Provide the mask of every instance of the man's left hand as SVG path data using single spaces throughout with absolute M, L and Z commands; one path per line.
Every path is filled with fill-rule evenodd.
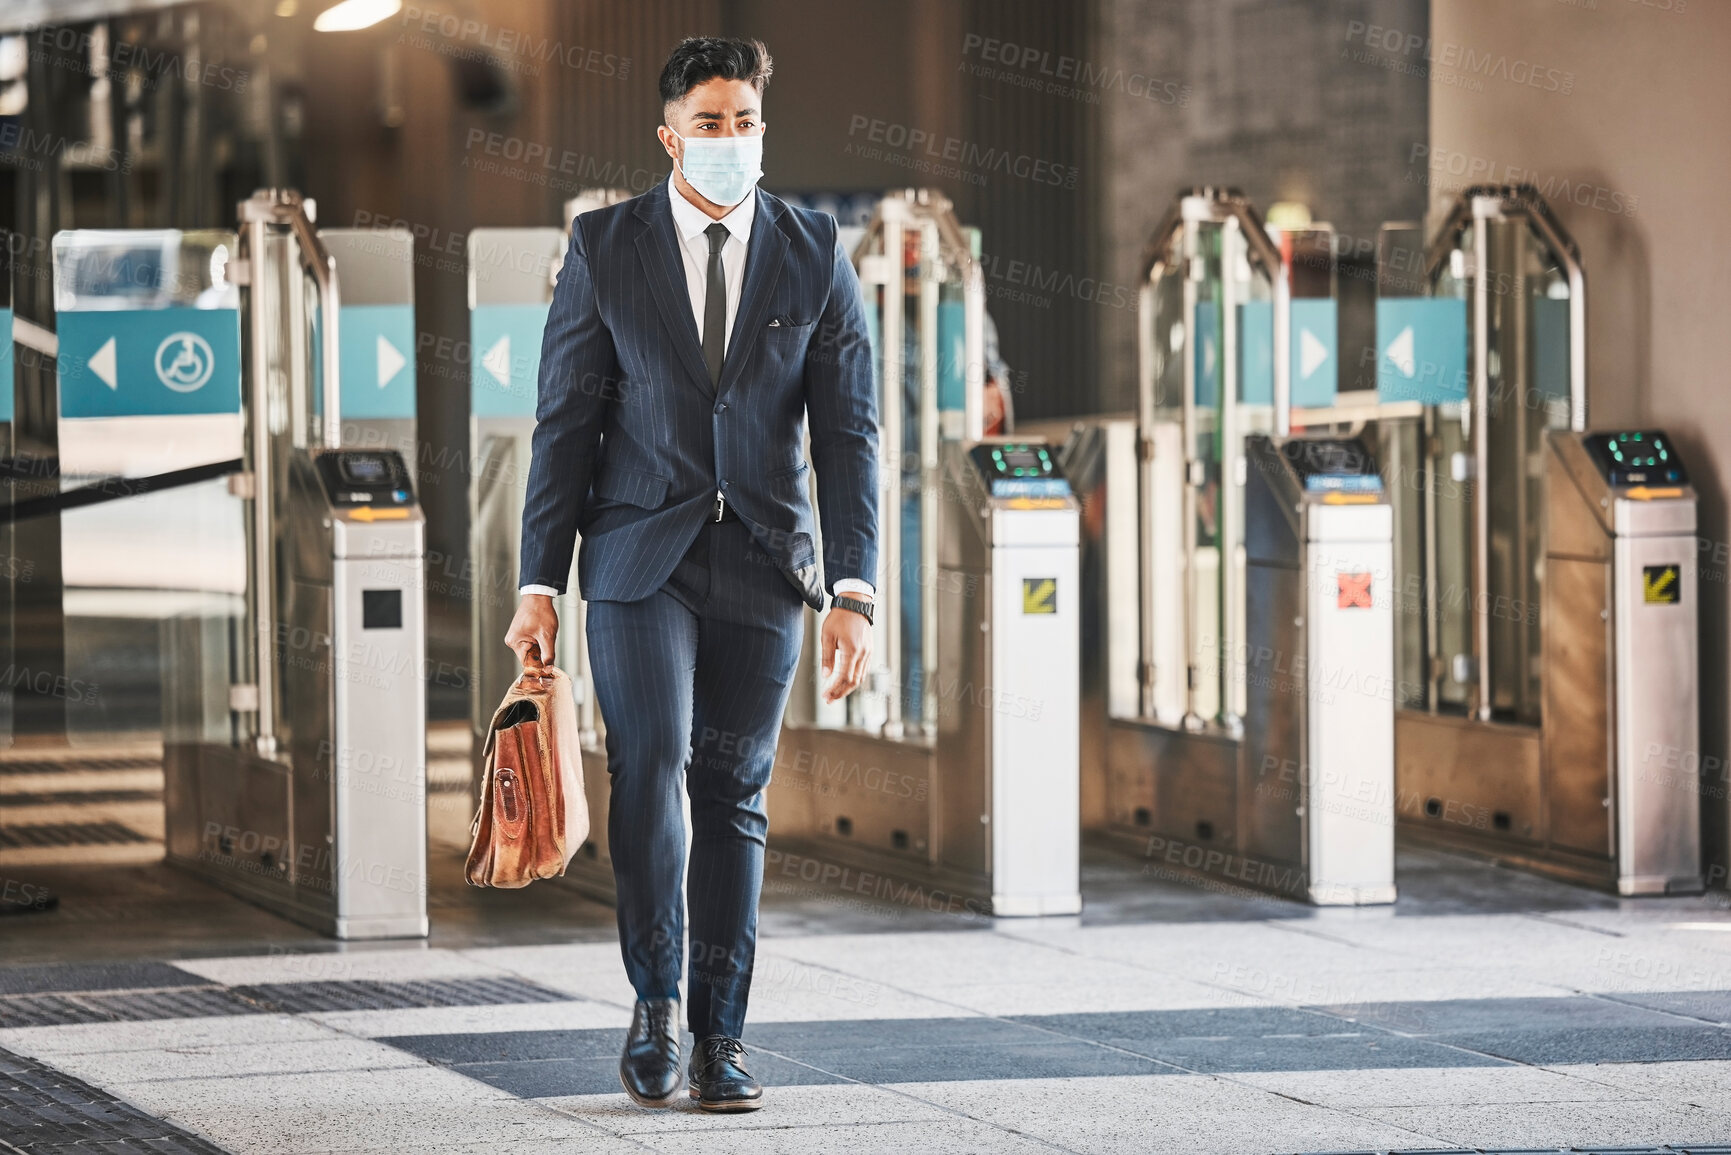
M 872 650 L 872 625 L 863 614 L 844 608 L 831 608 L 824 618 L 821 633 L 820 648 L 822 671 L 826 684 L 823 695 L 825 701 L 832 703 L 845 697 L 858 687 L 866 671 Z M 860 594 L 852 594 L 862 600 L 871 600 Z

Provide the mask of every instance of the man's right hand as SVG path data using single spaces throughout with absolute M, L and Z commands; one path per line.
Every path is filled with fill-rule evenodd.
M 553 662 L 554 648 L 558 626 L 558 616 L 551 597 L 540 594 L 523 594 L 505 639 L 505 643 L 516 652 L 525 670 L 539 670 L 542 666 Z

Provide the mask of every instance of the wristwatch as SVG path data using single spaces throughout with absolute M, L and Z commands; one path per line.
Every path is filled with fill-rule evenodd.
M 874 619 L 875 603 L 843 595 L 836 595 L 831 597 L 831 609 L 838 608 L 851 610 L 864 616 L 871 623 Z

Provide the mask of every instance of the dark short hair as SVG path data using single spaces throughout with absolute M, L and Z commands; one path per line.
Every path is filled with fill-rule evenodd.
M 680 101 L 697 86 L 712 79 L 741 80 L 751 83 L 760 98 L 773 72 L 772 59 L 765 45 L 758 39 L 708 37 L 692 37 L 682 40 L 670 55 L 660 75 L 659 88 L 664 106 Z

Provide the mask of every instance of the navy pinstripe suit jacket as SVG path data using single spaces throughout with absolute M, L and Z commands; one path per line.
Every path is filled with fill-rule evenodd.
M 832 215 L 790 206 L 761 189 L 747 252 L 741 298 L 718 385 L 712 386 L 704 363 L 668 198 L 677 194 L 666 181 L 637 198 L 577 216 L 544 334 L 521 549 L 520 582 L 564 589 L 575 537 L 580 530 L 579 587 L 586 600 L 636 601 L 661 588 L 723 493 L 763 549 L 815 609 L 838 578 L 877 581 L 878 426 L 871 354 L 857 276 L 838 243 Z M 808 419 L 824 546 L 820 577 L 802 435 Z

